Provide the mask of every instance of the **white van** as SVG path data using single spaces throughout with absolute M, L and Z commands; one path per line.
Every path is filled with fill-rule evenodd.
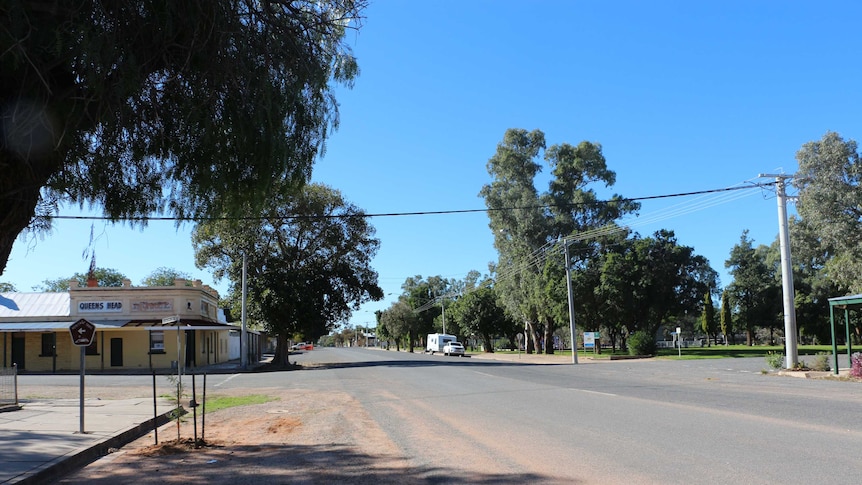
M 444 352 L 444 347 L 447 343 L 457 341 L 457 337 L 453 335 L 438 333 L 427 334 L 426 347 L 425 353 L 430 352 L 432 355 L 436 352 Z

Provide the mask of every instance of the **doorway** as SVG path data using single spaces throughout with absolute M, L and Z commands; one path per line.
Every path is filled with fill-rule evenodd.
M 123 347 L 122 338 L 110 338 L 110 350 L 111 354 L 110 361 L 110 365 L 113 367 L 123 367 Z
M 185 364 L 185 368 L 195 367 L 196 356 L 195 351 L 196 351 L 195 338 L 195 330 L 185 330 L 186 341 Z
M 12 347 L 11 351 L 12 363 L 17 365 L 18 370 L 25 370 L 25 340 L 24 336 L 15 336 L 13 333 L 12 340 Z

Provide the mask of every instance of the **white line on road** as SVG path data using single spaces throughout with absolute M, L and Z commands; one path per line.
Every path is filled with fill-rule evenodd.
M 616 397 L 619 396 L 615 394 L 589 390 L 581 389 L 575 389 L 571 388 L 571 390 L 587 393 L 600 395 L 612 397 Z
M 217 384 L 215 384 L 215 387 L 219 387 L 236 377 L 240 375 L 241 374 L 234 374 L 230 376 L 223 381 Z
M 498 376 L 482 372 L 477 371 L 473 371 L 474 373 L 489 377 L 501 377 L 499 376 Z

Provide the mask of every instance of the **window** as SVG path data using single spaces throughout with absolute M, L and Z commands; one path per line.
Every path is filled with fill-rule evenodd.
M 93 338 L 90 344 L 85 349 L 85 355 L 99 355 L 98 350 L 97 342 L 98 340 L 98 334 L 94 334 Z
M 154 330 L 150 332 L 150 353 L 165 353 L 164 342 L 164 331 L 160 330 Z
M 40 356 L 55 356 L 55 333 L 42 333 L 41 336 L 41 352 Z

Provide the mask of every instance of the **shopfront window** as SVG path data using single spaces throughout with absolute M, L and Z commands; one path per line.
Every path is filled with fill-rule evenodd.
M 154 330 L 150 332 L 150 353 L 165 353 L 164 344 L 164 331 L 160 330 Z

